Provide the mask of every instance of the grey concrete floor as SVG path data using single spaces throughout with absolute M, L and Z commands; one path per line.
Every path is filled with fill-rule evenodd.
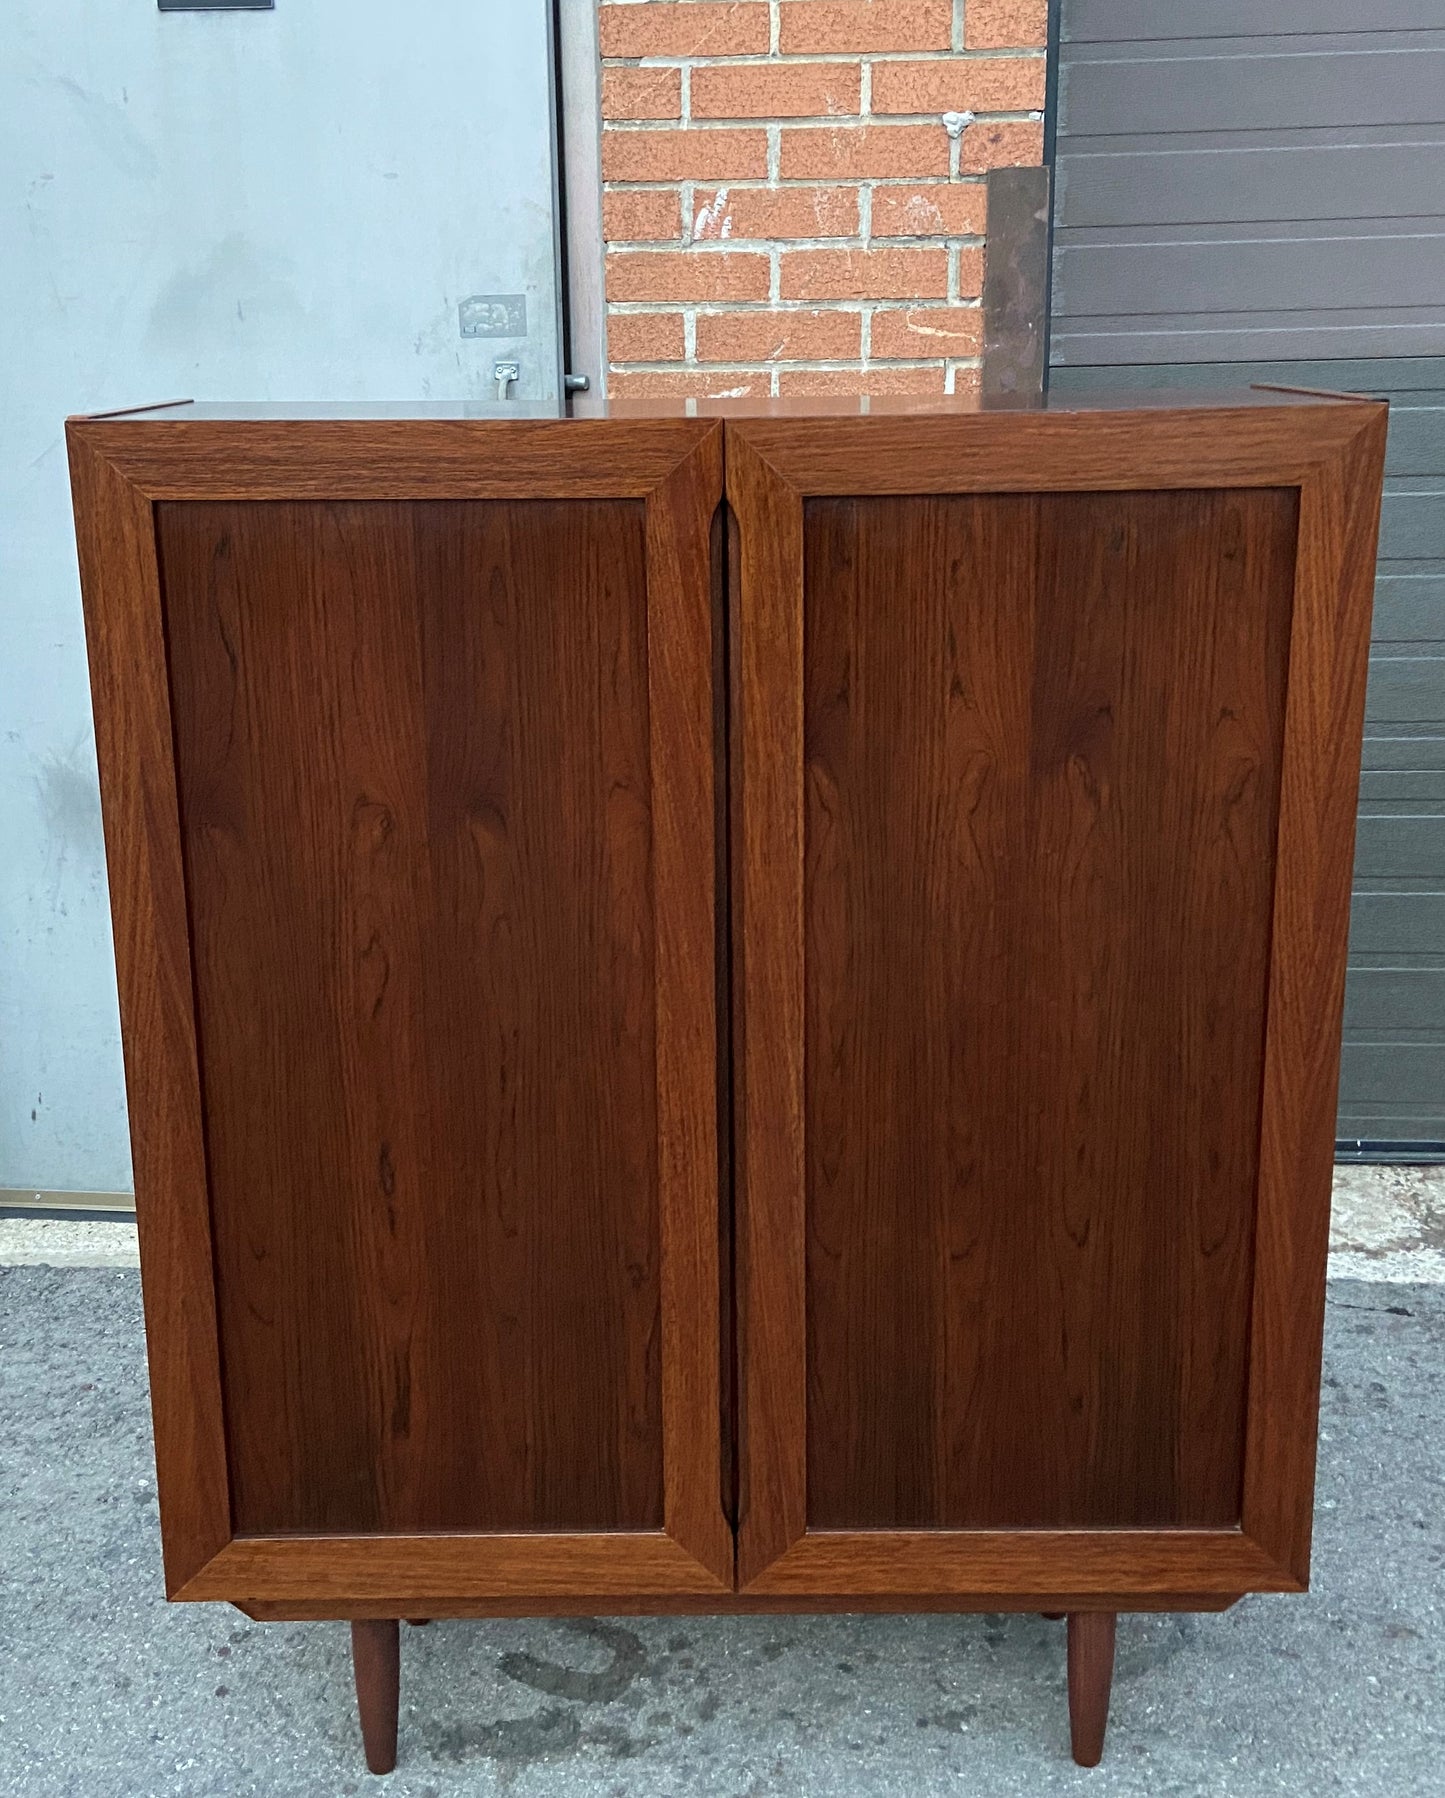
M 1222 1616 L 1123 1618 L 1106 1763 L 1089 1773 L 1068 1761 L 1062 1626 L 1027 1616 L 450 1622 L 404 1633 L 400 1766 L 385 1782 L 365 1775 L 355 1726 L 344 1625 L 255 1625 L 228 1607 L 163 1604 L 136 1275 L 127 1269 L 0 1268 L 0 1792 L 34 1798 L 220 1794 L 264 1798 L 374 1793 L 380 1798 L 506 1793 L 521 1798 L 851 1798 L 1088 1793 L 1098 1798 L 1445 1793 L 1445 1287 L 1336 1281 L 1330 1293 L 1314 1591 L 1304 1598 L 1250 1598 Z

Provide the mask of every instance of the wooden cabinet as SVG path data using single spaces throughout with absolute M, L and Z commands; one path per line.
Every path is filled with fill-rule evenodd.
M 393 1751 L 397 1617 L 558 1611 L 1032 1607 L 1069 1613 L 1076 1753 L 1097 1759 L 1117 1610 L 1204 1607 L 1306 1586 L 1339 1019 L 1384 409 L 1259 393 L 1213 407 L 516 421 L 166 411 L 69 427 L 127 1055 L 168 1593 L 276 1618 L 352 1618 L 370 1760 Z

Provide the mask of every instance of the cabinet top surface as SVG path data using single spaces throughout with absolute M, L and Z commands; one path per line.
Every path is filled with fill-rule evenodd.
M 947 417 L 1020 415 L 1179 411 L 1204 412 L 1256 408 L 1313 406 L 1323 402 L 1374 403 L 1372 396 L 1258 386 L 1207 391 L 1166 389 L 1082 396 L 1050 395 L 1040 407 L 1004 407 L 989 405 L 976 395 L 922 398 L 915 396 L 809 396 L 776 400 L 616 400 L 594 403 L 584 418 L 560 419 L 549 409 L 516 403 L 448 401 L 234 402 L 183 400 L 78 416 L 75 421 L 198 423 L 237 422 L 515 421 L 577 423 L 603 417 L 619 419 L 873 417 Z

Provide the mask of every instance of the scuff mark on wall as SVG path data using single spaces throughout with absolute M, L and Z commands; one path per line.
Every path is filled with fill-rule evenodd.
M 103 884 L 105 867 L 99 791 L 93 751 L 89 742 L 80 742 L 65 754 L 52 752 L 41 760 L 35 778 L 36 795 L 43 821 L 44 849 L 52 903 L 61 918 L 67 914 L 62 888 L 69 869 L 79 866 L 91 888 Z
M 127 95 L 118 101 L 66 75 L 52 75 L 48 80 L 70 103 L 80 127 L 115 169 L 144 180 L 154 179 L 159 172 L 159 160 L 154 150 L 136 128 L 126 111 Z
M 232 233 L 213 246 L 203 257 L 170 275 L 152 302 L 145 338 L 147 346 L 160 350 L 210 328 L 220 335 L 233 317 L 246 324 L 304 319 L 306 311 L 295 293 L 295 269 L 287 258 L 257 250 L 241 233 Z

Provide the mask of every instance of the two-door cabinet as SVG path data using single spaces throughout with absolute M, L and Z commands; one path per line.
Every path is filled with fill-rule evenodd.
M 1067 1614 L 1074 1751 L 1100 1756 L 1118 1610 L 1223 1608 L 1243 1593 L 1306 1588 L 1339 1028 L 1384 411 L 1370 402 L 1256 392 L 1223 401 L 994 413 L 948 408 L 538 420 L 191 407 L 70 423 L 70 447 L 103 793 L 132 1126 L 167 1591 L 273 1619 L 351 1619 L 368 1763 L 395 1757 L 399 1618 L 574 1612 L 1033 1608 Z

